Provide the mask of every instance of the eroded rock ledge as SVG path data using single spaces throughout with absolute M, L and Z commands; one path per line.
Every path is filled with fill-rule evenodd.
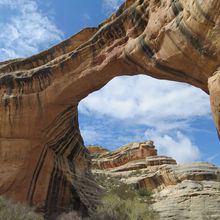
M 28 58 L 11 60 L 0 63 L 0 181 L 0 194 L 9 197 L 14 200 L 31 204 L 46 212 L 62 211 L 70 207 L 85 213 L 94 207 L 96 196 L 95 189 L 90 176 L 90 159 L 81 137 L 78 124 L 77 107 L 78 103 L 90 93 L 101 88 L 115 76 L 126 75 L 145 74 L 160 79 L 165 79 L 188 83 L 201 89 L 210 95 L 212 110 L 217 129 L 220 132 L 220 107 L 219 103 L 220 89 L 219 77 L 220 49 L 220 0 L 127 0 L 117 12 L 96 28 L 88 28 L 50 49 Z
M 144 159 L 149 156 L 152 156 L 157 155 L 157 151 L 152 141 L 146 141 L 148 142 L 137 143 L 133 143 L 125 145 L 116 150 L 111 152 L 111 151 L 104 153 L 99 153 L 96 157 L 98 158 L 93 158 L 92 161 L 92 168 L 95 169 L 106 169 L 118 167 L 128 163 L 135 160 L 139 160 Z M 98 148 L 92 147 L 94 148 L 89 148 L 90 154 L 95 154 L 93 152 Z
M 177 165 L 175 160 L 169 157 L 156 155 L 154 156 L 138 157 L 134 160 L 132 159 L 125 164 L 115 163 L 114 167 L 109 167 L 100 166 L 103 162 L 103 158 L 105 158 L 105 164 L 107 160 L 112 164 L 112 159 L 108 155 L 120 155 L 120 153 L 124 154 L 124 146 L 115 151 L 101 154 L 92 159 L 92 172 L 97 175 L 106 175 L 106 178 L 111 177 L 116 177 L 126 184 L 133 184 L 138 188 L 145 188 L 150 191 L 154 191 L 153 200 L 154 198 L 153 209 L 158 212 L 162 220 L 182 220 L 187 219 L 194 220 L 207 219 L 216 220 L 220 218 L 220 168 L 205 162 L 200 162 L 182 165 Z M 132 151 L 134 145 L 138 146 L 138 143 L 132 143 L 127 145 L 126 144 L 127 153 L 129 152 L 128 147 Z M 140 146 L 135 152 L 136 155 L 140 155 L 137 151 L 142 152 Z M 149 144 L 153 142 L 145 142 Z M 139 147 L 142 143 L 139 142 Z

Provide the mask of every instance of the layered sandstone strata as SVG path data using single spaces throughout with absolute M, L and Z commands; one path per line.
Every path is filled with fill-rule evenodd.
M 186 219 L 191 220 L 199 220 L 203 219 L 216 220 L 220 219 L 220 182 L 212 181 L 205 181 L 207 180 L 199 181 L 185 180 L 175 185 L 171 186 L 159 192 L 154 195 L 155 202 L 152 207 L 159 213 L 161 219 L 166 220 L 180 220 L 178 219 L 184 220 Z
M 101 168 L 97 169 L 93 169 L 93 173 L 97 175 L 106 175 L 106 178 L 111 177 L 116 177 L 126 184 L 131 184 L 138 188 L 143 188 L 154 192 L 153 197 L 153 208 L 163 220 L 183 220 L 187 219 L 191 220 L 210 219 L 216 220 L 220 218 L 220 168 L 216 167 L 215 165 L 204 162 L 199 162 L 182 165 L 177 165 L 175 160 L 169 157 L 163 156 L 150 156 L 143 160 L 133 160 L 123 165 L 119 165 L 110 169 Z M 99 160 L 99 156 L 98 158 L 95 160 Z
M 175 162 L 177 161 L 172 158 L 167 156 L 150 156 L 152 157 L 147 157 L 146 160 L 146 166 L 154 166 L 166 164 L 178 164 Z
M 97 169 L 108 169 L 118 167 L 123 165 L 131 161 L 141 160 L 147 158 L 145 157 L 157 155 L 157 151 L 152 141 L 146 141 L 148 142 L 136 143 L 130 143 L 121 147 L 118 149 L 114 151 L 112 151 L 99 155 L 97 159 L 92 159 L 92 168 Z
M 127 0 L 117 12 L 96 28 L 88 28 L 59 44 L 41 53 L 28 58 L 11 60 L 0 63 L 0 183 L 0 194 L 21 202 L 28 202 L 49 213 L 60 210 L 65 210 L 71 206 L 75 209 L 85 213 L 93 206 L 95 197 L 91 196 L 95 190 L 90 178 L 90 159 L 81 137 L 78 124 L 77 107 L 79 102 L 90 93 L 102 87 L 115 76 L 125 75 L 145 74 L 160 79 L 165 79 L 188 83 L 201 89 L 210 95 L 212 110 L 217 128 L 220 132 L 220 122 L 219 93 L 220 89 L 219 78 L 220 48 L 220 0 Z
M 220 169 L 217 167 L 211 164 L 206 163 L 202 162 L 204 163 L 195 163 L 184 165 L 167 165 L 157 166 L 157 167 L 153 169 L 149 168 L 147 173 L 142 175 L 143 176 L 139 176 L 138 182 L 138 186 L 146 188 L 150 190 L 154 190 L 157 191 L 165 188 L 171 185 L 175 185 L 186 180 L 198 181 L 209 180 L 220 182 Z

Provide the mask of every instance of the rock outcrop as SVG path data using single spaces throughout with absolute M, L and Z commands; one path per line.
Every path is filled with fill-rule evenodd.
M 86 146 L 90 154 L 91 158 L 96 158 L 100 155 L 108 152 L 110 151 L 100 146 L 94 145 L 88 145 L 90 146 Z
M 177 185 L 177 184 L 186 180 L 198 181 L 209 180 L 220 182 L 220 169 L 213 165 L 206 163 L 192 163 L 194 164 L 184 165 L 169 165 L 159 166 L 153 169 L 149 168 L 147 174 L 142 174 L 138 179 L 138 183 L 139 187 L 143 187 L 148 189 L 151 190 L 158 191 L 163 189 L 171 185 Z
M 176 164 L 176 160 L 173 159 L 173 158 L 165 156 L 150 156 L 152 157 L 147 157 L 146 160 L 146 166 L 154 166 L 166 164 Z
M 101 88 L 109 81 L 116 76 L 125 75 L 145 74 L 160 79 L 165 79 L 188 83 L 201 89 L 210 94 L 212 110 L 217 128 L 220 132 L 220 85 L 219 81 L 220 45 L 220 0 L 127 0 L 117 12 L 96 28 L 88 28 L 59 44 L 41 53 L 28 58 L 11 60 L 0 63 L 0 181 L 0 194 L 21 202 L 27 202 L 46 212 L 63 210 L 71 206 L 75 209 L 85 213 L 94 203 L 95 197 L 91 196 L 95 190 L 90 177 L 90 165 L 88 152 L 84 146 L 78 125 L 77 106 L 80 101 L 90 93 Z
M 199 220 L 203 219 L 216 220 L 220 219 L 220 182 L 212 181 L 205 181 L 207 180 L 200 181 L 184 180 L 176 185 L 168 187 L 160 192 L 156 193 L 154 197 L 155 201 L 153 205 L 154 209 L 158 212 L 163 220 L 176 220 L 180 219 L 183 220 L 187 219 L 192 220 Z
M 116 177 L 126 184 L 131 184 L 138 188 L 143 188 L 154 192 L 153 197 L 153 207 L 158 213 L 163 220 L 180 220 L 188 219 L 192 220 L 209 219 L 220 219 L 220 168 L 205 162 L 200 162 L 182 165 L 177 165 L 175 160 L 169 157 L 156 155 L 154 156 L 147 156 L 146 159 L 140 159 L 128 161 L 126 164 L 115 164 L 115 168 L 106 168 L 102 166 L 93 166 L 93 173 L 97 175 L 104 174 L 108 177 Z M 96 164 L 98 159 L 102 163 L 103 158 L 111 160 L 111 158 L 106 157 L 106 152 L 105 154 L 99 156 L 91 161 Z M 115 152 L 119 153 L 124 148 L 120 148 Z M 111 152 L 114 156 L 115 151 Z M 133 146 L 131 144 L 126 146 Z
M 149 156 L 153 156 L 157 154 L 157 151 L 154 146 L 152 141 L 146 141 L 148 142 L 136 143 L 132 143 L 125 145 L 114 151 L 109 152 L 99 155 L 96 160 L 96 158 L 92 159 L 92 168 L 97 169 L 106 169 L 118 167 L 127 163 L 134 160 L 140 160 L 144 159 Z

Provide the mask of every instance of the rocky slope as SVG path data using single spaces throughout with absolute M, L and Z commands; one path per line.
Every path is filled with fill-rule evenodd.
M 102 87 L 114 77 L 124 75 L 146 74 L 159 79 L 165 79 L 188 83 L 201 89 L 210 95 L 212 110 L 217 128 L 220 132 L 220 74 L 219 70 L 220 58 L 220 0 L 127 0 L 118 11 L 97 27 L 84 29 L 77 34 L 61 43 L 49 49 L 31 57 L 11 60 L 0 63 L 0 194 L 17 201 L 37 206 L 39 210 L 50 213 L 56 211 L 63 211 L 72 205 L 75 210 L 85 213 L 94 207 L 96 199 L 95 187 L 91 179 L 89 156 L 79 132 L 77 108 L 79 102 L 90 93 Z
M 182 165 L 178 165 L 175 160 L 169 157 L 156 155 L 152 156 L 146 154 L 144 159 L 143 155 L 127 161 L 127 163 L 114 163 L 110 156 L 114 155 L 113 159 L 120 158 L 120 155 L 124 155 L 126 149 L 127 153 L 133 150 L 133 145 L 137 146 L 135 153 L 137 155 L 141 155 L 141 152 L 143 143 L 132 143 L 122 147 L 115 151 L 101 154 L 92 160 L 93 173 L 97 175 L 104 174 L 108 177 L 116 177 L 126 184 L 132 184 L 139 188 L 143 188 L 154 192 L 153 198 L 154 198 L 153 206 L 154 210 L 158 212 L 162 220 L 172 220 L 187 219 L 194 220 L 209 219 L 214 220 L 220 219 L 220 168 L 205 162 L 200 162 Z M 147 141 L 144 145 L 149 144 L 148 149 L 152 148 L 156 151 L 152 142 Z M 111 164 L 111 166 L 103 166 L 103 160 L 105 164 Z M 129 153 L 126 158 L 130 158 Z

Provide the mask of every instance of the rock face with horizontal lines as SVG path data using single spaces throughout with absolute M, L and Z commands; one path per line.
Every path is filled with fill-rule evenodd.
M 116 76 L 125 75 L 145 74 L 160 79 L 172 80 L 191 84 L 210 94 L 212 110 L 217 129 L 220 131 L 220 107 L 219 103 L 220 85 L 219 81 L 220 45 L 220 0 L 127 0 L 119 10 L 96 28 L 88 28 L 59 44 L 43 52 L 28 58 L 11 60 L 0 63 L 0 190 L 0 194 L 21 202 L 27 202 L 48 213 L 65 209 L 72 207 L 80 212 L 86 213 L 92 208 L 96 201 L 95 188 L 90 176 L 90 159 L 80 134 L 78 123 L 77 106 L 79 102 L 90 93 L 101 88 L 109 81 Z
M 137 188 L 143 188 L 153 192 L 153 202 L 152 207 L 159 215 L 164 220 L 183 220 L 188 219 L 192 220 L 209 219 L 220 219 L 220 168 L 205 162 L 199 162 L 182 165 L 177 165 L 175 160 L 169 157 L 155 155 L 157 156 L 147 156 L 146 159 L 138 159 L 129 161 L 125 164 L 122 165 L 118 164 L 113 168 L 107 168 L 99 166 L 99 168 L 93 166 L 92 172 L 97 175 L 105 175 L 107 179 L 111 177 L 115 177 L 124 183 L 133 185 Z M 92 159 L 92 163 L 97 164 L 97 160 L 101 160 L 107 155 L 105 154 L 99 155 L 96 159 Z M 123 147 L 111 153 L 122 151 Z M 133 146 L 131 144 L 126 146 Z
M 192 220 L 199 220 L 203 219 L 216 220 L 220 219 L 220 182 L 212 181 L 200 181 L 184 180 L 184 181 L 177 184 L 178 185 L 171 186 L 155 194 L 154 198 L 156 202 L 153 205 L 154 209 L 158 212 L 163 220 L 176 220 L 180 219 L 185 220 L 185 219 Z
M 117 150 L 104 153 L 97 156 L 97 158 L 92 159 L 92 168 L 95 169 L 106 169 L 115 168 L 123 165 L 135 160 L 142 160 L 149 156 L 152 156 L 157 155 L 157 151 L 152 141 L 146 141 L 148 142 L 136 143 L 130 143 L 121 147 Z

